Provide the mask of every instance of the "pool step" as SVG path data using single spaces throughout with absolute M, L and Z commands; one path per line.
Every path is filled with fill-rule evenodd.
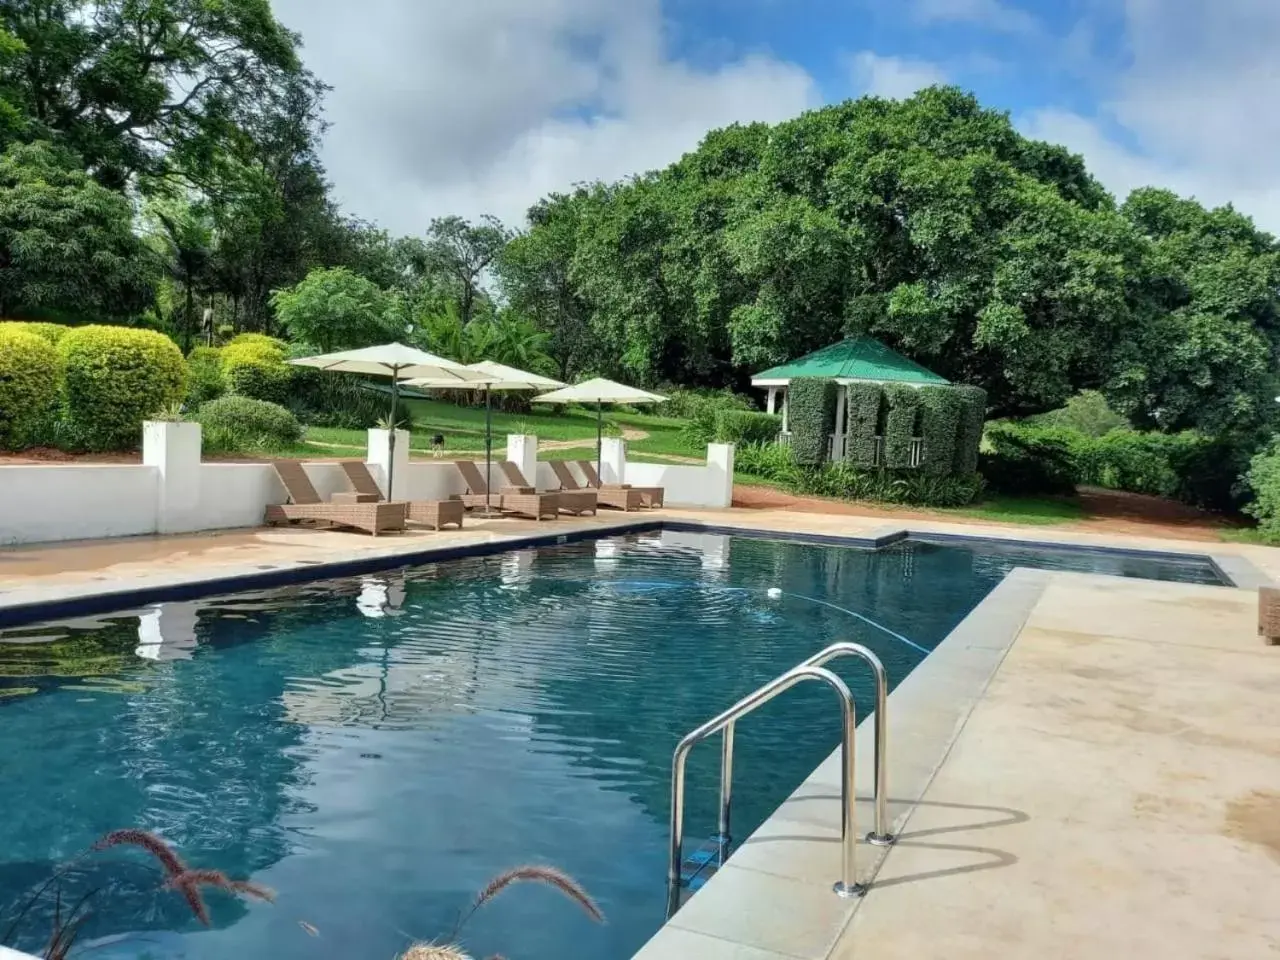
M 711 837 L 682 860 L 681 868 L 681 904 L 696 892 L 717 873 L 728 853 L 728 846 L 722 843 L 718 837 Z

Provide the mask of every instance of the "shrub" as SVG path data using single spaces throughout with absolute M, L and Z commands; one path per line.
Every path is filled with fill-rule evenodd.
M 957 437 L 963 408 L 961 397 L 954 388 L 947 386 L 925 386 L 918 390 L 920 413 L 920 434 L 922 441 L 922 454 L 919 468 L 923 474 L 934 476 L 946 476 L 952 472 L 956 456 Z
M 352 429 L 365 429 L 376 426 L 381 419 L 385 418 L 389 410 L 389 397 L 365 386 L 365 381 L 354 375 L 320 371 L 314 368 L 297 367 L 290 368 L 293 372 L 288 407 L 304 422 L 318 426 Z M 410 418 L 407 406 L 398 409 L 397 418 L 407 425 Z
M 1252 458 L 1245 480 L 1255 499 L 1244 508 L 1245 512 L 1258 519 L 1258 530 L 1268 542 L 1280 543 L 1280 444 L 1274 442 L 1266 449 Z
M 70 329 L 57 345 L 65 370 L 65 389 L 67 416 L 87 446 L 98 449 L 133 449 L 140 441 L 142 421 L 184 398 L 186 367 L 181 351 L 168 337 L 153 331 L 121 327 L 92 325 Z
M 856 467 L 871 468 L 878 466 L 875 437 L 879 435 L 881 415 L 883 404 L 883 389 L 880 384 L 864 383 L 853 383 L 848 386 L 848 413 L 846 458 Z
M 15 329 L 34 334 L 40 337 L 49 343 L 56 346 L 63 336 L 72 328 L 67 326 L 48 322 L 8 321 L 0 325 L 0 329 Z
M 919 391 L 913 388 L 894 384 L 884 387 L 884 394 L 887 411 L 885 422 L 884 447 L 884 463 L 888 469 L 910 469 L 910 443 L 916 434 L 915 429 L 919 406 Z
M 1070 428 L 1088 436 L 1101 437 L 1113 430 L 1127 428 L 1129 424 L 1125 417 L 1111 409 L 1102 394 L 1096 391 L 1086 390 L 1072 397 L 1063 408 L 1030 418 L 1031 423 L 1038 426 L 1048 426 Z
M 901 472 L 886 470 L 862 470 L 848 463 L 836 463 L 815 470 L 801 471 L 794 489 L 799 493 L 853 500 L 865 500 L 908 505 L 942 507 L 957 507 L 973 503 L 985 489 L 985 480 L 977 472 L 965 475 L 932 476 L 913 469 Z
M 782 420 L 780 416 L 766 413 L 728 409 L 721 409 L 716 412 L 714 438 L 716 442 L 739 444 L 766 444 L 776 441 L 781 431 Z
M 977 469 L 985 422 L 987 396 L 985 391 L 978 387 L 962 385 L 951 388 L 957 393 L 961 406 L 960 419 L 957 431 L 952 472 L 956 474 L 965 475 L 974 473 Z
M 195 419 L 202 425 L 204 449 L 208 452 L 234 452 L 250 450 L 268 451 L 285 447 L 298 442 L 303 434 L 302 426 L 291 412 L 280 405 L 239 395 L 229 395 L 205 403 L 198 410 Z
M 750 412 L 755 408 L 744 398 L 727 390 L 719 391 L 695 390 L 683 388 L 662 391 L 669 398 L 662 406 L 662 413 L 666 416 L 687 421 L 682 433 L 693 446 L 699 446 L 715 441 L 717 433 L 717 414 L 725 410 Z
M 819 465 L 827 460 L 830 435 L 833 429 L 836 399 L 836 385 L 833 380 L 820 378 L 799 378 L 792 380 L 788 392 L 788 411 L 792 452 L 796 463 L 803 466 Z
M 1073 491 L 1077 474 L 1075 440 L 1079 435 L 1072 431 L 1059 428 L 1030 427 L 1012 423 L 995 423 L 988 426 L 985 437 L 991 449 L 980 456 L 979 469 L 990 487 L 996 491 L 1016 494 L 1069 493 Z
M 57 400 L 61 379 L 61 368 L 58 353 L 50 342 L 33 332 L 17 328 L 17 324 L 2 324 L 0 328 L 0 449 L 20 449 L 30 443 L 41 422 L 48 417 Z
M 747 443 L 737 448 L 735 455 L 735 471 L 766 480 L 787 487 L 793 487 L 799 480 L 799 472 L 790 447 L 785 445 L 772 442 L 768 443 Z
M 221 350 L 222 368 L 226 383 L 233 392 L 250 398 L 282 404 L 290 399 L 294 369 L 286 364 L 287 345 L 276 339 L 259 334 L 240 334 Z
M 221 351 L 212 347 L 201 346 L 193 349 L 189 354 L 187 359 L 188 375 L 187 402 L 196 406 L 221 396 L 228 390 L 227 382 L 223 372 Z

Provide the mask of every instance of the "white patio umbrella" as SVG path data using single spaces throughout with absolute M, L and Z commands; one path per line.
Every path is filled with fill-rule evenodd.
M 633 405 L 666 402 L 666 397 L 602 378 L 596 378 L 533 398 L 535 403 L 595 403 L 597 407 L 597 471 L 602 478 L 602 404 L 609 403 Z
M 410 386 L 429 389 L 468 389 L 482 387 L 485 393 L 485 452 L 486 472 L 485 515 L 490 514 L 488 486 L 491 474 L 492 444 L 491 392 L 496 391 L 506 392 L 546 390 L 565 386 L 560 381 L 490 361 L 482 361 L 467 365 L 468 369 L 482 376 L 484 380 L 465 383 L 436 378 L 416 378 L 406 382 Z
M 294 359 L 288 362 L 296 365 L 313 367 L 329 371 L 364 374 L 390 377 L 392 381 L 390 421 L 390 448 L 391 460 L 388 470 L 387 496 L 390 500 L 393 491 L 394 457 L 396 437 L 395 421 L 399 383 L 404 380 L 425 377 L 480 385 L 483 376 L 454 361 L 399 343 L 391 343 L 352 350 Z

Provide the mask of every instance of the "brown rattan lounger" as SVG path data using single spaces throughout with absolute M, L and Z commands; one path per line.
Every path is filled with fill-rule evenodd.
M 595 491 L 579 490 L 567 490 L 563 488 L 557 492 L 560 510 L 577 516 L 586 513 L 596 514 L 597 510 L 597 497 Z M 537 489 L 527 481 L 517 465 L 510 461 L 501 461 L 498 466 L 510 487 L 531 490 Z
M 664 502 L 664 487 L 637 487 L 626 484 L 602 484 L 594 463 L 588 460 L 577 462 L 587 481 L 588 487 L 596 490 L 613 489 L 626 489 L 638 491 L 642 494 L 646 506 L 654 508 L 662 507 Z
M 400 503 L 376 502 L 337 503 L 323 502 L 299 461 L 276 460 L 271 463 L 291 502 L 284 504 L 267 506 L 264 521 L 269 524 L 308 522 L 337 527 L 363 530 L 375 536 L 386 530 L 403 530 L 405 526 L 405 505 Z
M 589 492 L 596 494 L 598 505 L 630 511 L 638 509 L 646 505 L 646 498 L 641 491 L 623 487 L 603 487 Z M 549 462 L 564 491 L 582 491 L 567 462 L 553 460 Z
M 528 487 L 503 487 L 495 493 L 491 491 L 488 495 L 489 505 L 502 512 L 541 520 L 545 517 L 556 518 L 559 514 L 559 498 L 557 494 L 540 494 Z M 454 461 L 468 489 L 468 493 L 454 497 L 461 500 L 469 508 L 484 507 L 486 499 L 487 484 L 475 461 Z
M 405 502 L 407 521 L 421 523 L 438 530 L 445 524 L 452 523 L 461 529 L 463 512 L 461 504 L 454 500 L 436 501 L 419 500 Z M 378 502 L 383 500 L 381 490 L 365 462 L 357 460 L 341 461 L 342 469 L 354 492 L 354 498 L 367 502 Z M 335 495 L 336 501 L 343 495 Z

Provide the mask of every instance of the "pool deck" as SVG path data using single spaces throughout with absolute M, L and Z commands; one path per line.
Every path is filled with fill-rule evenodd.
M 1014 957 L 1280 958 L 1280 650 L 1256 637 L 1256 586 L 1280 574 L 1280 550 L 1254 546 L 1096 535 L 1037 528 L 910 521 L 910 531 L 1211 556 L 1241 587 L 1221 588 L 1020 569 L 1009 575 L 891 695 L 889 707 L 890 811 L 901 839 L 889 851 L 859 844 L 858 874 L 874 884 L 861 900 L 840 900 L 830 890 L 839 873 L 838 764 L 830 757 L 639 954 L 639 960 L 863 960 Z M 469 524 L 466 530 L 378 538 L 305 530 L 265 530 L 16 548 L 0 551 L 0 607 L 298 568 L 419 553 L 430 548 L 512 543 L 528 536 L 614 530 L 659 519 L 789 534 L 882 538 L 903 528 L 882 519 L 775 511 L 667 511 L 541 523 L 502 520 Z M 859 728 L 859 828 L 870 827 L 870 729 Z

